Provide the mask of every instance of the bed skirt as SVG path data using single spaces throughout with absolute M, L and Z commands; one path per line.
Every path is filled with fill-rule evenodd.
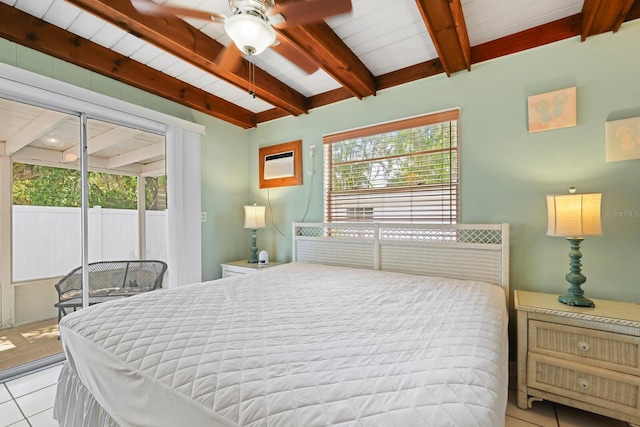
M 54 419 L 56 419 L 61 427 L 119 427 L 118 423 L 104 410 L 85 387 L 75 373 L 69 367 L 68 363 L 65 362 L 61 371 L 57 387 L 57 393 L 66 396 L 67 400 L 61 399 L 56 399 L 54 406 Z

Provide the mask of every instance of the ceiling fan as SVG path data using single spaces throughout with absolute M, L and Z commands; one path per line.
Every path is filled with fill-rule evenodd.
M 301 0 L 278 4 L 273 0 L 228 0 L 231 14 L 227 16 L 219 13 L 197 10 L 178 6 L 159 4 L 151 0 L 131 0 L 133 7 L 142 14 L 158 16 L 172 16 L 187 17 L 211 21 L 223 24 L 226 33 L 233 41 L 232 46 L 228 46 L 216 57 L 216 64 L 223 69 L 232 69 L 241 59 L 243 55 L 258 55 L 270 47 L 310 75 L 319 68 L 298 46 L 276 33 L 276 29 L 319 22 L 329 17 L 350 12 L 352 8 L 351 0 Z

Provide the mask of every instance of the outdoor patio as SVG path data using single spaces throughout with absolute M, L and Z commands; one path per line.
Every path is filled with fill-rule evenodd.
M 62 352 L 62 346 L 59 338 L 58 326 L 56 318 L 45 320 L 17 327 L 0 330 L 0 371 L 11 368 L 49 356 Z

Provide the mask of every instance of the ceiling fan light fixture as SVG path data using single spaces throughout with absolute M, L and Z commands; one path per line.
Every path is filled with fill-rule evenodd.
M 256 16 L 249 14 L 241 13 L 228 17 L 225 21 L 224 27 L 226 32 L 240 50 L 245 53 L 251 55 L 258 55 L 271 45 L 276 41 L 276 33 L 268 22 Z

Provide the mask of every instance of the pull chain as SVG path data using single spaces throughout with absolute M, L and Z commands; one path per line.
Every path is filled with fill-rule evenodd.
M 256 94 L 254 90 L 255 88 L 255 66 L 253 62 L 249 60 L 249 93 L 254 99 L 256 98 Z

